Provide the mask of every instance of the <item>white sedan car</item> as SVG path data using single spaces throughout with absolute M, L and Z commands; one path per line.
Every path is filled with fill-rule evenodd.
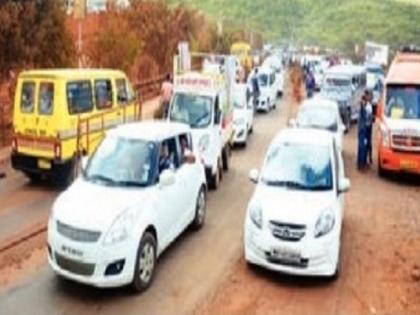
M 316 130 L 294 129 L 286 129 L 277 135 L 270 146 L 260 173 L 256 170 L 250 171 L 250 179 L 258 184 L 248 206 L 245 222 L 244 242 L 245 246 L 245 259 L 249 264 L 262 266 L 270 270 L 293 274 L 331 277 L 338 275 L 340 256 L 340 238 L 344 209 L 344 194 L 350 187 L 350 182 L 344 175 L 342 156 L 337 149 L 334 138 L 328 132 Z
M 339 110 L 338 104 L 334 101 L 324 99 L 317 97 L 307 100 L 300 106 L 296 120 L 291 120 L 291 125 L 301 128 L 318 129 L 326 130 L 333 134 L 335 138 L 338 149 L 342 150 L 343 144 L 343 135 L 345 131 L 345 127 L 342 121 Z
M 234 136 L 234 140 L 233 138 L 235 144 L 240 144 L 245 146 L 247 144 L 248 136 L 253 130 L 254 110 L 252 99 L 247 101 L 247 84 L 236 84 L 234 90 L 234 96 L 233 94 L 234 102 L 233 120 Z
M 78 282 L 99 287 L 112 287 L 131 284 L 136 291 L 142 291 L 148 288 L 153 279 L 157 257 L 189 226 L 198 229 L 204 224 L 206 205 L 205 197 L 206 190 L 204 165 L 191 152 L 191 137 L 189 127 L 179 123 L 143 122 L 121 126 L 109 132 L 96 151 L 83 168 L 82 175 L 55 201 L 48 223 L 48 237 L 49 263 L 55 272 L 64 277 Z

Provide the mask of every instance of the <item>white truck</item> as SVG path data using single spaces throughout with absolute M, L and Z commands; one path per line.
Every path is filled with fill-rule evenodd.
M 177 69 L 178 60 L 175 58 L 174 89 L 173 96 L 169 107 L 168 120 L 172 122 L 180 122 L 188 124 L 191 128 L 194 150 L 199 151 L 205 166 L 207 182 L 210 188 L 217 190 L 224 171 L 228 171 L 234 132 L 233 127 L 233 104 L 232 100 L 235 75 L 235 61 L 229 56 L 218 56 L 202 54 L 192 55 L 192 64 L 196 64 L 194 58 L 198 59 L 202 66 L 200 70 L 196 71 L 191 70 L 183 71 Z

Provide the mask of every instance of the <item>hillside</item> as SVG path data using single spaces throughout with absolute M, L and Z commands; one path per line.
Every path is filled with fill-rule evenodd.
M 182 3 L 200 10 L 208 14 L 217 21 L 221 21 L 242 28 L 255 28 L 263 32 L 266 37 L 273 40 L 291 40 L 298 43 L 315 44 L 343 49 L 348 52 L 354 50 L 355 44 L 362 45 L 366 39 L 386 43 L 394 48 L 409 43 L 415 43 L 420 44 L 420 28 L 418 24 L 418 18 L 420 14 L 420 1 L 406 0 L 321 0 L 317 1 L 305 0 L 261 0 L 257 1 L 253 0 L 167 0 L 171 4 Z

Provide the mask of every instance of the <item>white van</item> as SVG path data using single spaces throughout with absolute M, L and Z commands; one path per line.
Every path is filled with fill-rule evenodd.
M 276 107 L 276 104 L 278 88 L 276 85 L 275 74 L 274 70 L 268 67 L 259 67 L 258 70 L 258 79 L 260 94 L 258 99 L 256 103 L 256 111 L 263 111 L 268 112 Z M 255 75 L 255 68 L 249 77 L 248 83 L 251 91 L 253 90 L 252 84 L 252 80 Z
M 198 148 L 205 165 L 207 180 L 210 188 L 217 189 L 219 185 L 224 170 L 228 170 L 229 166 L 230 151 L 233 138 L 233 129 L 232 122 L 233 114 L 232 103 L 229 97 L 228 88 L 223 75 L 203 73 L 201 72 L 189 72 L 175 76 L 174 92 L 169 109 L 168 121 L 173 122 L 179 122 L 187 124 L 191 127 L 194 148 Z

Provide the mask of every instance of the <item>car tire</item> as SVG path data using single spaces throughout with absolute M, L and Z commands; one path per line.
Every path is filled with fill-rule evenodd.
M 209 188 L 213 190 L 217 190 L 220 184 L 221 179 L 222 175 L 220 174 L 222 174 L 221 170 L 220 163 L 218 163 L 217 169 L 215 174 L 212 174 L 209 179 Z
M 201 187 L 197 197 L 195 213 L 195 216 L 192 222 L 191 227 L 193 230 L 197 230 L 201 229 L 205 222 L 206 208 L 206 199 L 205 186 Z
M 136 258 L 136 260 L 133 280 L 132 283 L 132 288 L 135 292 L 139 293 L 143 292 L 148 289 L 153 281 L 155 272 L 157 253 L 157 245 L 155 237 L 149 232 L 145 232 L 140 242 Z
M 224 171 L 228 171 L 229 169 L 229 167 L 230 149 L 229 145 L 230 144 L 226 145 L 222 152 L 222 166 Z
M 252 124 L 249 130 L 249 134 L 252 134 L 254 130 L 253 129 L 253 124 Z
M 383 168 L 381 167 L 379 155 L 378 157 L 378 163 L 377 161 L 378 169 L 378 174 L 380 178 L 384 178 L 385 179 L 389 176 L 389 172 Z
M 347 108 L 346 113 L 346 117 L 345 126 L 348 134 L 349 130 L 350 131 L 352 119 L 351 116 L 351 109 L 349 108 Z

